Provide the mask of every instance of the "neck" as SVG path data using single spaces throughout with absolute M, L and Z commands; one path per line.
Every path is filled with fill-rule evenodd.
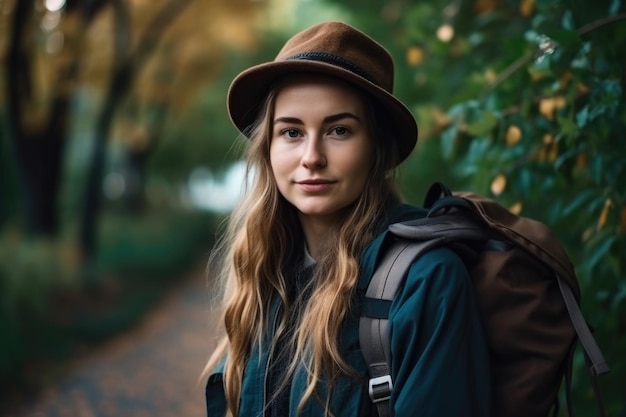
M 300 221 L 309 253 L 313 259 L 318 260 L 322 254 L 323 248 L 326 244 L 331 228 L 336 224 L 336 219 L 332 219 L 307 216 L 300 216 Z

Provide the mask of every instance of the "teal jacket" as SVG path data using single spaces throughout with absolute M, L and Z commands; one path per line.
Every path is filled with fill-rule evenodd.
M 389 322 L 394 388 L 390 402 L 391 416 L 449 417 L 488 417 L 490 401 L 489 367 L 488 354 L 469 276 L 460 258 L 448 248 L 437 248 L 417 259 L 410 269 L 405 283 L 393 300 L 389 314 Z M 358 328 L 360 307 L 369 281 L 386 246 L 392 238 L 388 232 L 383 232 L 365 250 L 361 260 L 361 275 L 355 296 L 354 313 L 344 322 L 340 337 L 340 348 L 346 361 L 360 377 L 346 376 L 332 387 L 321 386 L 320 395 L 330 394 L 331 408 L 336 417 L 354 417 L 375 416 L 376 412 L 368 397 L 366 382 L 367 368 L 360 350 Z M 262 417 L 266 399 L 266 371 L 269 361 L 273 322 L 269 324 L 267 338 L 260 349 L 254 348 L 244 374 L 240 407 L 240 417 Z M 221 369 L 208 378 L 206 389 L 207 417 L 213 417 L 226 415 Z M 295 374 L 291 388 L 291 416 L 296 417 L 296 408 L 306 385 L 306 375 L 303 370 Z M 401 221 L 425 216 L 423 210 L 404 205 L 393 211 L 390 222 Z M 320 417 L 324 415 L 323 408 L 317 401 L 311 399 L 297 417 Z M 280 303 L 276 297 L 271 309 L 270 320 L 276 320 L 280 310 Z

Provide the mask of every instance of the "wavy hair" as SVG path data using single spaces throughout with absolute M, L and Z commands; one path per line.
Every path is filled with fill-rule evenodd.
M 302 247 L 303 236 L 296 211 L 280 194 L 273 175 L 269 155 L 276 89 L 269 94 L 249 135 L 250 139 L 246 154 L 249 183 L 244 196 L 231 215 L 227 229 L 210 258 L 208 272 L 211 279 L 219 279 L 221 286 L 223 324 L 226 335 L 210 359 L 205 369 L 205 375 L 225 359 L 224 383 L 229 415 L 237 417 L 244 369 L 252 349 L 260 346 L 273 294 L 278 293 L 284 303 L 288 303 L 285 271 L 293 258 L 302 255 L 295 252 Z M 308 375 L 308 385 L 299 405 L 299 409 L 312 397 L 324 405 L 327 416 L 332 416 L 328 395 L 320 397 L 319 382 L 331 387 L 340 375 L 354 375 L 339 351 L 338 342 L 341 326 L 349 313 L 359 275 L 359 258 L 365 247 L 380 229 L 389 209 L 401 201 L 395 186 L 394 169 L 398 160 L 398 152 L 389 136 L 393 127 L 380 124 L 382 109 L 377 108 L 373 101 L 364 96 L 368 134 L 375 144 L 375 159 L 362 195 L 343 212 L 343 220 L 331 232 L 321 256 L 317 261 L 311 282 L 310 297 L 302 311 L 301 318 L 292 339 L 295 353 L 287 373 L 292 376 L 297 367 L 303 363 Z M 282 318 L 278 333 L 285 331 L 287 315 Z

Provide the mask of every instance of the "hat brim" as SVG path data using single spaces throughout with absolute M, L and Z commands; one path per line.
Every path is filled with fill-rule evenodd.
M 416 145 L 418 136 L 418 128 L 414 117 L 405 105 L 381 87 L 354 73 L 331 64 L 315 61 L 290 60 L 269 62 L 252 67 L 239 74 L 230 85 L 227 102 L 230 119 L 240 132 L 247 134 L 250 126 L 254 123 L 261 106 L 271 87 L 278 81 L 290 75 L 301 73 L 316 73 L 336 77 L 354 85 L 359 89 L 371 95 L 385 112 L 381 115 L 383 123 L 389 123 L 389 127 L 394 131 L 399 155 L 398 164 L 406 159 Z

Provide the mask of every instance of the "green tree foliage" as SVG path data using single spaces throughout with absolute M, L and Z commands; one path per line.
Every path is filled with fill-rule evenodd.
M 622 1 L 495 0 L 367 1 L 369 12 L 363 12 L 363 3 L 356 1 L 332 1 L 354 11 L 354 23 L 381 41 L 395 56 L 398 64 L 396 85 L 398 94 L 416 114 L 421 129 L 418 150 L 403 167 L 403 184 L 407 197 L 419 203 L 426 186 L 434 179 L 444 180 L 456 188 L 469 189 L 498 199 L 512 210 L 547 223 L 561 239 L 575 265 L 580 280 L 582 307 L 611 366 L 611 373 L 599 378 L 610 416 L 626 416 L 626 404 L 620 382 L 626 377 L 626 253 L 626 148 L 622 142 L 626 124 L 626 4 Z M 574 402 L 579 415 L 593 415 L 595 404 L 582 357 L 575 357 Z

